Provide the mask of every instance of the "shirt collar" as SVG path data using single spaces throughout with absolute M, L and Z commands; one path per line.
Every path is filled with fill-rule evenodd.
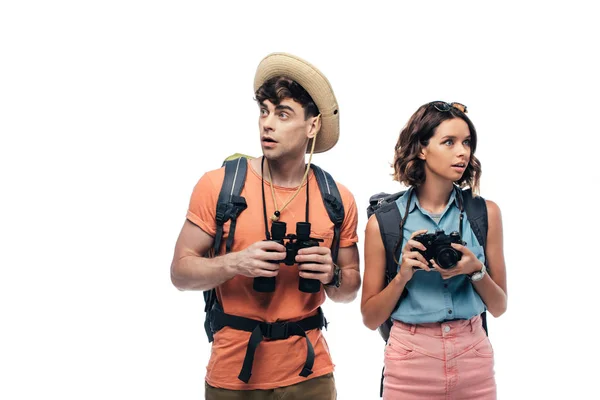
M 406 208 L 407 202 L 410 196 L 411 197 L 411 203 L 409 209 L 409 214 L 413 212 L 415 208 L 419 208 L 422 213 L 429 214 L 428 212 L 422 209 L 418 200 L 416 193 L 411 196 L 410 195 L 414 188 L 410 187 L 397 201 L 401 208 L 402 214 Z M 448 203 L 445 209 L 441 214 L 444 215 L 450 206 L 450 205 L 455 204 L 457 208 L 460 208 L 458 199 L 456 195 L 457 190 L 452 190 Z

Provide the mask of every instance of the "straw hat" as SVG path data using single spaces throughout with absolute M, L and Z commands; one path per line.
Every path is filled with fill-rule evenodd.
M 302 86 L 309 94 L 317 106 L 321 115 L 321 129 L 317 136 L 314 152 L 319 153 L 329 150 L 337 143 L 339 136 L 339 108 L 332 88 L 326 77 L 315 67 L 303 59 L 287 53 L 272 53 L 265 57 L 258 66 L 254 81 L 254 91 L 256 92 L 265 81 L 274 77 L 283 76 L 293 80 Z

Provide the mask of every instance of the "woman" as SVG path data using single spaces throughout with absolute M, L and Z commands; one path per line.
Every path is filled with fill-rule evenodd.
M 496 388 L 493 367 L 493 351 L 483 327 L 480 314 L 487 310 L 496 318 L 503 314 L 507 305 L 505 264 L 503 255 L 501 214 L 497 205 L 487 199 L 488 228 L 485 249 L 479 243 L 463 208 L 463 197 L 471 194 L 460 189 L 469 186 L 474 194 L 478 190 L 481 167 L 475 153 L 477 137 L 475 128 L 466 114 L 466 107 L 460 104 L 437 101 L 423 105 L 414 113 L 401 133 L 395 149 L 394 179 L 410 188 L 396 201 L 402 220 L 394 256 L 399 265 L 397 274 L 386 286 L 385 281 L 386 252 L 375 215 L 368 220 L 365 237 L 365 268 L 361 304 L 364 325 L 374 330 L 391 316 L 393 323 L 385 353 L 384 399 L 496 399 Z M 430 241 L 437 236 L 456 238 L 457 231 L 461 239 L 445 245 L 447 249 L 443 252 Z

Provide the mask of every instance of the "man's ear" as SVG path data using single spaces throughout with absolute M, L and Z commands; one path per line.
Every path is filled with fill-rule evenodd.
M 307 134 L 308 139 L 313 139 L 321 129 L 321 114 L 317 115 L 317 116 L 312 118 L 312 122 L 309 126 L 309 130 Z

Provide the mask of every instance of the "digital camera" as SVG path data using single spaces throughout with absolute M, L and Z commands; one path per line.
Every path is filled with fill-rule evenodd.
M 425 252 L 419 249 L 412 248 L 424 256 L 428 263 L 432 259 L 443 269 L 449 269 L 454 267 L 462 257 L 462 253 L 451 246 L 451 243 L 466 245 L 462 240 L 459 233 L 455 231 L 450 233 L 449 235 L 446 235 L 443 230 L 438 230 L 434 233 L 424 233 L 416 236 L 412 239 L 419 242 L 421 242 L 426 248 Z
M 310 247 L 319 246 L 319 242 L 323 242 L 323 240 L 310 237 L 311 224 L 307 222 L 297 222 L 296 227 L 296 234 L 290 234 L 286 235 L 286 222 L 276 221 L 272 223 L 271 232 L 272 240 L 285 246 L 286 250 L 286 256 L 284 260 L 280 261 L 277 260 L 269 262 L 278 263 L 283 263 L 289 266 L 296 264 L 295 260 L 298 250 Z M 253 284 L 254 290 L 260 292 L 273 292 L 275 289 L 276 277 L 255 277 Z M 319 280 L 312 279 L 308 279 L 300 277 L 299 284 L 299 290 L 306 293 L 316 293 L 320 291 L 321 284 Z

